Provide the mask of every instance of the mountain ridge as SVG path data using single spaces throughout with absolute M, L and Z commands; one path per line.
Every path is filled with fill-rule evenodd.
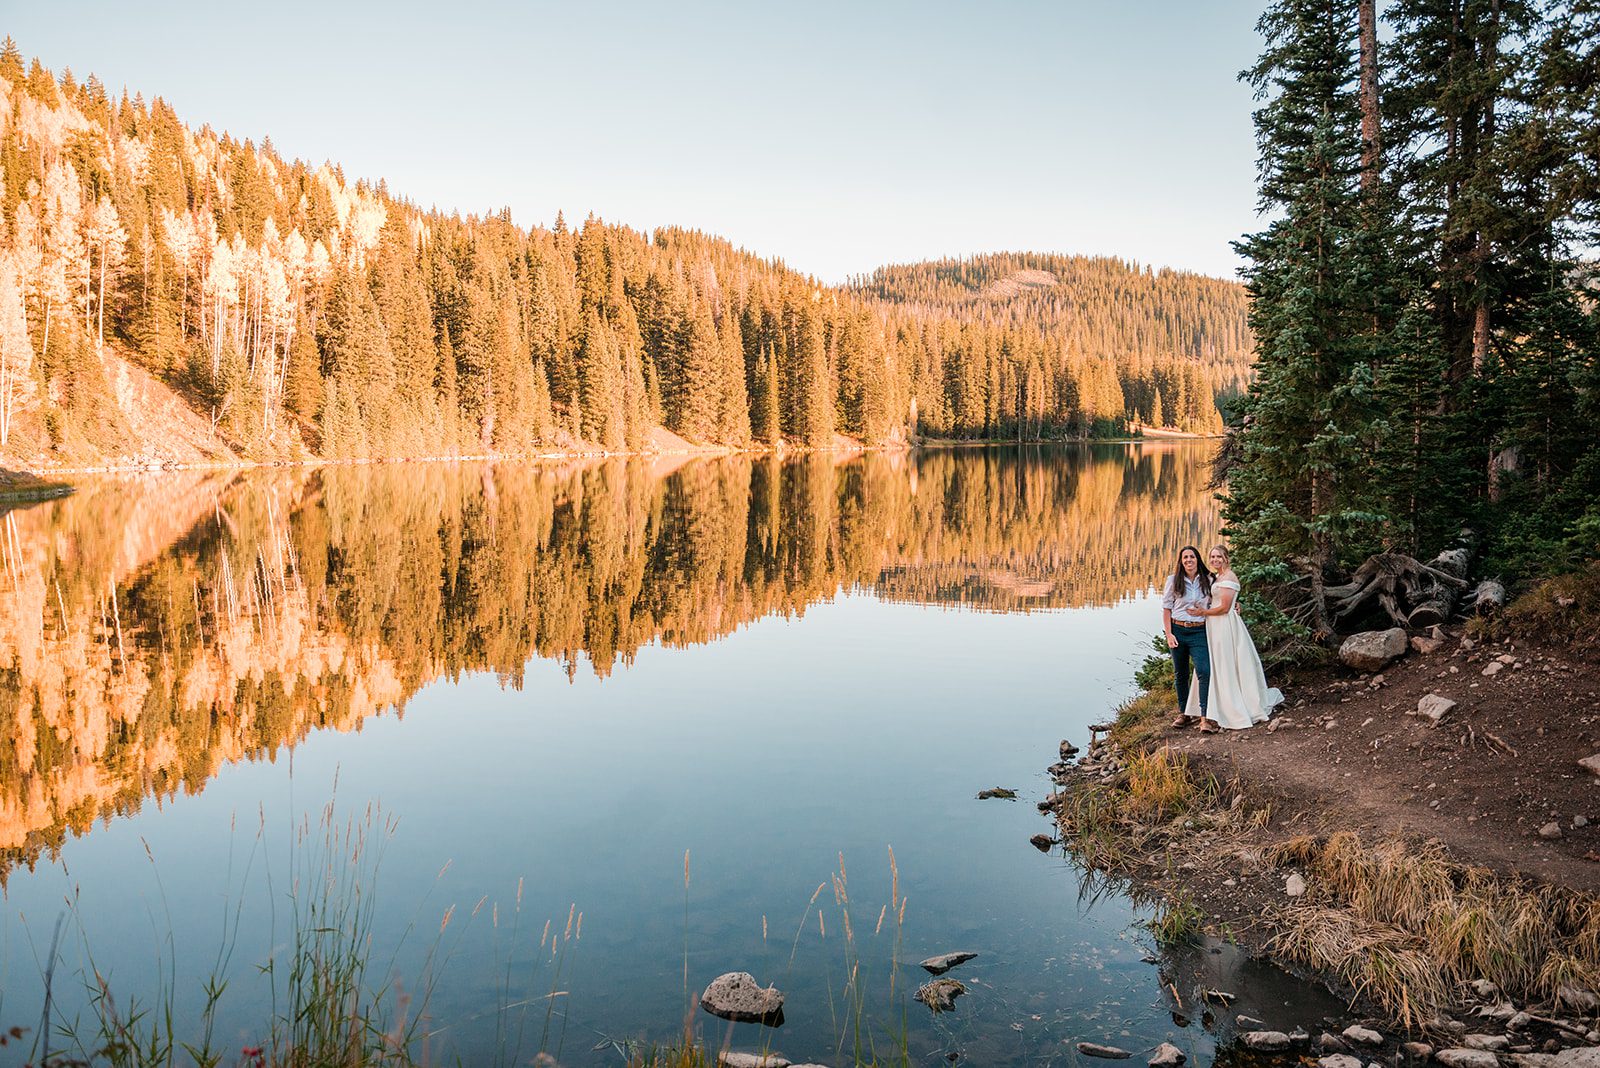
M 39 469 L 138 462 L 250 462 L 646 450 L 664 438 L 696 449 L 833 448 L 839 434 L 870 448 L 934 439 L 1080 438 L 1116 434 L 1143 423 L 1202 433 L 1220 428 L 1215 398 L 1243 387 L 1249 361 L 1244 293 L 1234 284 L 1179 272 L 1143 273 L 1123 261 L 1044 254 L 992 254 L 983 264 L 1025 263 L 1064 282 L 1026 287 L 1007 314 L 978 314 L 914 283 L 952 260 L 878 269 L 867 285 L 833 286 L 701 231 L 665 226 L 646 232 L 588 217 L 580 226 L 518 227 L 507 210 L 480 215 L 422 209 L 380 182 L 347 181 L 338 165 L 283 159 L 272 146 L 185 124 L 161 98 L 111 97 L 97 80 L 53 75 L 6 40 L 0 64 L 0 462 Z M 148 378 L 137 402 L 121 387 L 132 371 Z M 1231 298 L 1207 303 L 1216 286 L 1233 286 Z

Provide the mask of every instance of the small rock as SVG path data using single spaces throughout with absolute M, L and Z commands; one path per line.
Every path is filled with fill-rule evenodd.
M 1600 998 L 1591 990 L 1572 984 L 1563 983 L 1558 986 L 1555 997 L 1556 1007 L 1579 1013 L 1591 1013 L 1600 1007 Z M 1545 832 L 1541 829 L 1541 836 Z
M 1576 829 L 1588 826 L 1590 822 L 1586 816 L 1580 814 L 1572 818 L 1572 827 Z
M 951 979 L 936 979 L 920 987 L 914 995 L 915 999 L 928 1006 L 934 1014 L 953 1010 L 956 998 L 966 993 L 966 988 L 959 981 Z
M 1208 989 L 1203 992 L 1204 999 L 1226 1005 L 1236 1000 L 1236 995 L 1232 993 L 1220 990 Z
M 1235 1018 L 1235 1023 L 1242 1028 L 1262 1028 L 1266 1025 L 1264 1021 L 1249 1015 L 1239 1014 Z
M 725 973 L 712 981 L 702 994 L 701 1007 L 706 1011 L 720 1018 L 738 1022 L 756 1022 L 774 1026 L 782 1025 L 784 995 L 774 987 L 762 988 L 749 973 Z
M 1340 646 L 1339 657 L 1344 664 L 1358 671 L 1377 672 L 1404 654 L 1408 646 L 1406 632 L 1400 628 L 1391 628 L 1387 630 L 1362 632 L 1349 636 Z
M 1078 1052 L 1086 1056 L 1117 1060 L 1131 1058 L 1131 1052 L 1118 1047 L 1089 1042 L 1079 1042 L 1075 1045 Z
M 1563 835 L 1559 822 L 1551 821 L 1540 828 L 1538 832 L 1539 837 L 1549 840 L 1561 839 Z
M 1597 753 L 1579 760 L 1578 764 L 1586 770 L 1595 775 L 1600 775 L 1600 753 Z
M 1429 655 L 1436 652 L 1442 644 L 1442 638 L 1419 636 L 1410 638 L 1410 646 L 1416 652 L 1423 655 Z
M 1499 994 L 1499 987 L 1492 981 L 1481 978 L 1473 981 L 1470 985 L 1477 997 L 1487 1000 L 1497 999 Z
M 1528 1012 L 1520 1011 L 1508 1020 L 1506 1025 L 1508 1030 L 1521 1032 L 1526 1031 L 1533 1022 L 1533 1018 Z
M 1506 669 L 1507 665 L 1503 662 L 1496 660 L 1485 666 L 1481 673 L 1483 676 L 1492 677 L 1500 673 Z
M 1054 845 L 1056 840 L 1044 834 L 1035 834 L 1028 839 L 1032 845 L 1041 852 L 1048 852 L 1050 848 Z
M 1383 1038 L 1380 1033 L 1360 1025 L 1351 1025 L 1342 1032 L 1343 1037 L 1354 1043 L 1370 1046 L 1377 1046 L 1382 1044 Z
M 1302 1027 L 1297 1027 L 1288 1034 L 1292 1045 L 1298 1048 L 1302 1048 L 1309 1045 L 1311 1038 L 1310 1034 Z
M 981 790 L 977 795 L 977 799 L 1015 799 L 1017 796 L 1016 791 L 1012 789 L 995 787 L 995 788 Z
M 758 1054 L 743 1052 L 724 1051 L 718 1055 L 718 1063 L 724 1068 L 790 1068 L 791 1062 L 775 1054 Z
M 920 962 L 920 966 L 933 975 L 940 975 L 963 963 L 975 958 L 977 954 L 973 952 L 958 951 L 931 957 Z
M 1448 1068 L 1498 1068 L 1498 1058 L 1491 1051 L 1466 1048 L 1450 1048 L 1437 1051 L 1435 1059 Z
M 1060 758 L 1064 761 L 1069 760 L 1079 752 L 1079 748 L 1074 744 L 1068 740 L 1063 740 L 1060 744 L 1059 750 Z
M 1168 1042 L 1162 1042 L 1152 1053 L 1148 1062 L 1151 1068 L 1177 1068 L 1185 1063 L 1186 1055 L 1181 1049 Z
M 1600 1064 L 1600 1048 L 1592 1047 L 1577 1047 L 1565 1049 L 1555 1055 L 1554 1060 L 1558 1068 L 1597 1068 Z
M 1245 1046 L 1253 1051 L 1268 1052 L 1286 1050 L 1290 1044 L 1289 1036 L 1282 1031 L 1260 1030 L 1245 1032 L 1239 1038 Z
M 1305 879 L 1297 872 L 1292 872 L 1285 880 L 1285 894 L 1292 898 L 1297 898 L 1306 894 L 1307 886 Z
M 1317 1045 L 1319 1049 L 1336 1051 L 1349 1049 L 1349 1044 L 1339 1037 L 1327 1032 L 1322 1032 L 1317 1039 Z
M 1416 1059 L 1425 1061 L 1433 1056 L 1433 1047 L 1428 1043 L 1417 1041 L 1402 1043 L 1401 1051 Z
M 1512 1001 L 1502 999 L 1494 1003 L 1479 1007 L 1474 1013 L 1477 1017 L 1501 1021 L 1508 1021 L 1516 1015 L 1516 1009 Z M 1466 1025 L 1457 1023 L 1455 1033 L 1466 1034 Z
M 1436 693 L 1431 693 L 1419 699 L 1414 715 L 1425 717 L 1435 724 L 1439 723 L 1446 715 L 1457 707 L 1457 702 Z
M 1509 1041 L 1504 1035 L 1468 1034 L 1463 1041 L 1465 1046 L 1472 1049 L 1478 1049 L 1498 1052 L 1506 1050 L 1509 1046 Z
M 1359 1058 L 1346 1054 L 1335 1053 L 1322 1056 L 1318 1058 L 1318 1068 L 1362 1068 L 1362 1063 Z

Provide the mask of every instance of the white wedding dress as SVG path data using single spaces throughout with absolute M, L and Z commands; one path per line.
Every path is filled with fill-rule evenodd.
M 1207 617 L 1205 629 L 1210 661 L 1210 681 L 1207 697 L 1207 716 L 1223 728 L 1244 729 L 1268 719 L 1273 708 L 1284 700 L 1279 689 L 1268 687 L 1259 655 L 1245 625 L 1236 608 L 1240 585 L 1234 580 L 1219 580 L 1213 584 L 1213 590 L 1227 589 L 1233 591 L 1234 605 L 1227 613 Z M 1191 716 L 1200 716 L 1198 673 L 1194 675 L 1185 712 Z

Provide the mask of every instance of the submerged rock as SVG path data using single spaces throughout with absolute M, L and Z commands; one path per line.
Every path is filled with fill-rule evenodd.
M 1051 847 L 1055 844 L 1056 840 L 1044 834 L 1035 834 L 1029 840 L 1032 845 L 1041 852 L 1048 852 Z
M 1408 647 L 1407 635 L 1403 629 L 1397 627 L 1381 631 L 1370 631 L 1354 634 L 1345 639 L 1339 650 L 1339 658 L 1346 665 L 1361 672 L 1378 672 L 1405 653 Z
M 977 794 L 977 798 L 981 800 L 986 799 L 1014 799 L 1018 796 L 1015 790 L 1007 788 L 996 787 L 982 790 Z
M 1432 1057 L 1434 1051 L 1432 1045 L 1425 1042 L 1413 1041 L 1402 1044 L 1401 1050 L 1413 1058 L 1424 1061 Z
M 725 1051 L 718 1054 L 718 1064 L 723 1068 L 791 1068 L 791 1062 L 775 1054 L 759 1054 L 744 1052 Z
M 774 987 L 762 988 L 748 972 L 722 974 L 705 989 L 700 1002 L 704 1010 L 720 1018 L 738 1022 L 754 1022 L 779 1027 L 783 1021 L 784 995 Z
M 935 1013 L 953 1010 L 956 998 L 966 993 L 966 987 L 955 979 L 936 979 L 920 987 L 914 995 L 915 999 L 927 1006 Z
M 1106 1059 L 1127 1059 L 1132 1056 L 1131 1052 L 1118 1047 L 1089 1042 L 1078 1042 L 1075 1047 L 1081 1055 Z
M 1162 1042 L 1152 1053 L 1148 1062 L 1150 1068 L 1177 1068 L 1185 1063 L 1186 1055 L 1181 1049 L 1168 1042 Z
M 1260 1052 L 1270 1052 L 1286 1050 L 1290 1045 L 1290 1038 L 1285 1032 L 1268 1030 L 1244 1032 L 1240 1037 L 1242 1043 L 1249 1049 Z
M 957 951 L 931 957 L 920 962 L 920 966 L 933 975 L 940 975 L 963 963 L 975 958 L 978 955 L 974 952 Z

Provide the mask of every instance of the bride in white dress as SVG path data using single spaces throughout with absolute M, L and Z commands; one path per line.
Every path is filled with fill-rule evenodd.
M 1279 689 L 1268 687 L 1259 655 L 1244 623 L 1236 609 L 1241 585 L 1230 565 L 1226 548 L 1218 544 L 1209 551 L 1208 564 L 1217 576 L 1212 583 L 1212 605 L 1202 613 L 1207 617 L 1206 636 L 1211 668 L 1206 715 L 1223 728 L 1244 729 L 1268 719 L 1273 708 L 1284 699 Z M 1197 678 L 1191 686 L 1186 713 L 1199 717 L 1199 691 Z

